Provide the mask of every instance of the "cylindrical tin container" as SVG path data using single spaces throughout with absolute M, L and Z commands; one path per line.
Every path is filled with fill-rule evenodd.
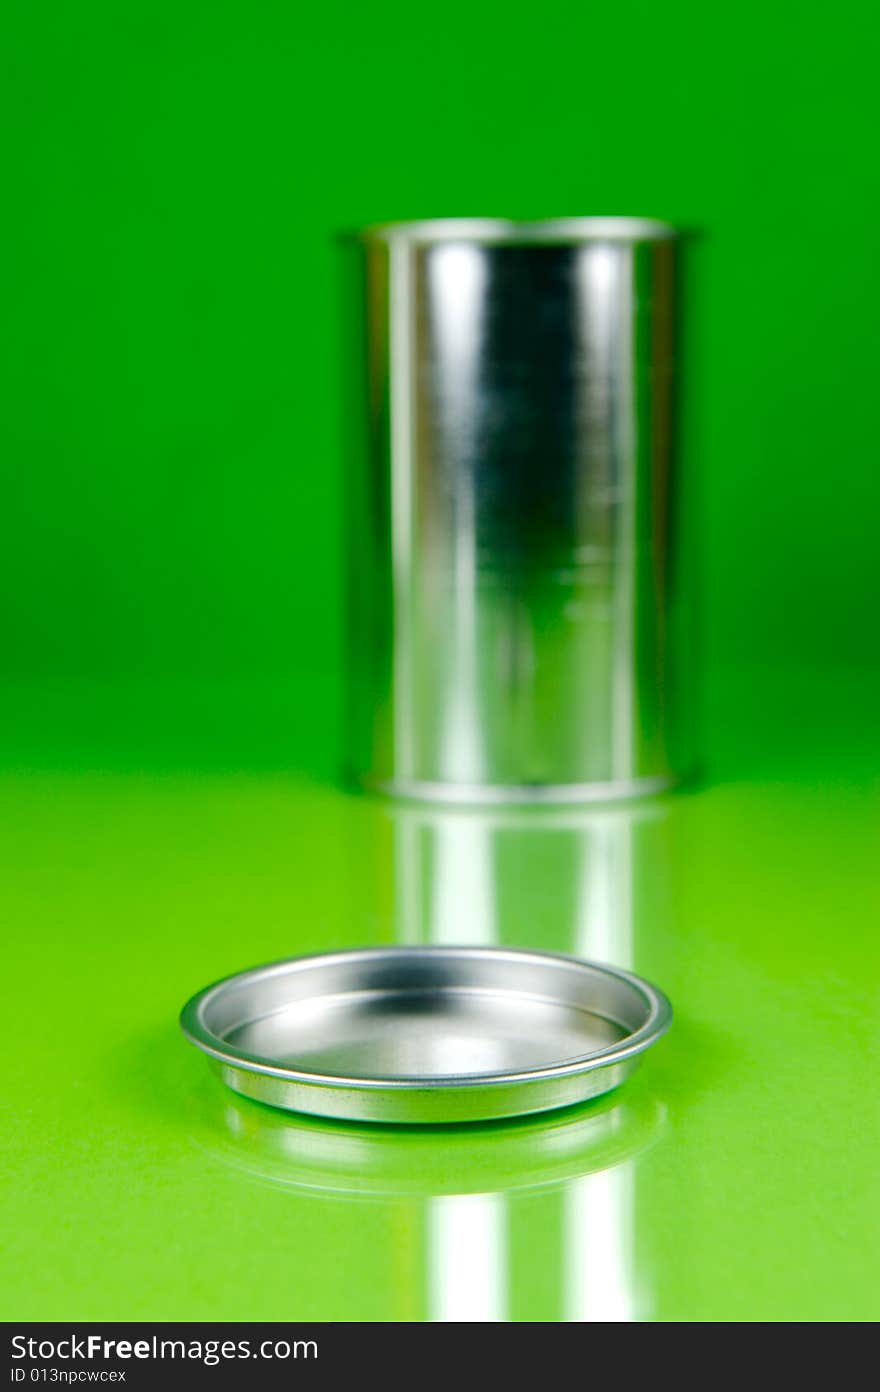
M 672 553 L 671 455 L 674 229 L 659 222 L 626 218 L 587 218 L 525 224 L 488 220 L 431 221 L 380 227 L 363 233 L 370 440 L 352 490 L 352 772 L 370 787 L 406 796 L 468 801 L 577 801 L 659 791 L 680 773 L 678 689 L 678 588 Z

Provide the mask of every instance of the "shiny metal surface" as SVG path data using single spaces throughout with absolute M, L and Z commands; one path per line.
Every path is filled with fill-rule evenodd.
M 598 218 L 523 224 L 486 220 L 426 222 L 372 229 L 363 238 L 368 338 L 370 449 L 353 479 L 351 504 L 352 772 L 371 787 L 411 797 L 471 802 L 596 800 L 658 791 L 687 768 L 681 707 L 683 594 L 673 552 L 675 495 L 671 480 L 671 446 L 675 229 L 644 219 Z
M 560 955 L 523 950 L 470 947 L 397 947 L 356 950 L 294 959 L 238 974 L 202 991 L 185 1006 L 180 1022 L 187 1036 L 216 1062 L 223 1080 L 237 1092 L 278 1107 L 332 1117 L 393 1122 L 449 1122 L 502 1118 L 566 1106 L 608 1092 L 630 1074 L 639 1054 L 665 1032 L 672 1015 L 664 994 L 629 973 Z

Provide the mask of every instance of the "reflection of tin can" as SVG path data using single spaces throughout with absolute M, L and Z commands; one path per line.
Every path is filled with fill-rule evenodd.
M 576 800 L 650 792 L 668 785 L 679 772 L 676 645 L 678 596 L 670 553 L 670 447 L 674 230 L 663 224 L 635 219 L 597 218 L 526 224 L 472 220 L 403 224 L 368 231 L 364 236 L 371 428 L 369 464 L 359 471 L 353 502 L 353 771 L 369 786 L 404 795 L 469 801 Z

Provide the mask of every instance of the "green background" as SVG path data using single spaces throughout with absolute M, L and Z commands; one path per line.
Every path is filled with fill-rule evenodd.
M 312 8 L 161 1 L 148 5 L 12 5 L 5 8 L 2 398 L 3 504 L 0 510 L 0 913 L 6 934 L 2 1313 L 8 1318 L 436 1318 L 436 1202 L 476 1190 L 505 1210 L 507 1318 L 570 1317 L 565 1274 L 585 1239 L 577 1224 L 577 1173 L 628 1174 L 628 1310 L 661 1320 L 878 1317 L 876 856 L 878 844 L 875 385 L 876 298 L 872 14 L 868 7 L 602 5 Z M 534 217 L 591 213 L 653 214 L 700 230 L 689 251 L 684 343 L 684 452 L 703 628 L 705 786 L 640 810 L 500 833 L 490 821 L 411 828 L 408 811 L 349 796 L 335 787 L 342 683 L 342 454 L 350 422 L 342 386 L 348 355 L 335 235 L 370 220 L 456 214 Z M 351 1137 L 292 1127 L 288 1170 L 278 1163 L 257 1108 L 232 1121 L 174 1025 L 183 998 L 223 972 L 298 950 L 432 934 L 435 886 L 454 838 L 492 847 L 500 938 L 578 947 L 573 906 L 608 883 L 632 933 L 634 964 L 670 991 L 678 1021 L 622 1104 L 659 1120 L 652 1133 L 537 1184 L 538 1165 L 491 1133 L 439 1142 L 404 1134 L 361 1152 L 380 1194 L 327 1193 L 303 1159 L 319 1151 L 337 1182 Z M 396 1193 L 406 1161 L 410 1146 L 421 1192 Z M 533 1132 L 535 1156 L 553 1149 L 553 1125 Z M 422 906 L 414 921 L 403 887 L 415 876 Z
M 880 501 L 874 449 L 876 243 L 871 8 L 845 2 L 830 19 L 820 6 L 747 4 L 711 12 L 702 4 L 545 4 L 535 9 L 453 0 L 431 11 L 395 4 L 327 9 L 277 3 L 13 4 L 7 9 L 3 93 L 10 136 L 5 175 L 2 410 L 6 483 L 0 528 L 1 669 L 8 674 L 245 676 L 339 669 L 341 327 L 335 234 L 372 220 L 460 213 L 533 217 L 601 212 L 654 214 L 702 231 L 692 253 L 686 333 L 687 458 L 699 464 L 699 521 L 707 658 L 725 661 L 849 660 L 877 656 L 874 563 L 865 523 Z

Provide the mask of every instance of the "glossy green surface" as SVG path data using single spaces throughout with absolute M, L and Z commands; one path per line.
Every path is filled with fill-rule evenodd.
M 387 805 L 337 791 L 318 777 L 220 767 L 207 748 L 188 765 L 158 727 L 158 692 L 68 688 L 54 696 L 54 746 L 36 690 L 3 723 L 28 748 L 26 710 L 43 712 L 43 767 L 25 753 L 0 778 L 0 914 L 4 924 L 3 1313 L 7 1319 L 868 1319 L 879 1315 L 877 866 L 880 784 L 865 733 L 878 682 L 861 675 L 732 676 L 712 710 L 715 785 L 627 809 L 482 815 Z M 223 1092 L 175 1024 L 181 1001 L 208 979 L 299 950 L 399 940 L 511 941 L 614 957 L 655 979 L 671 994 L 678 1015 L 673 1031 L 616 1098 L 546 1120 L 447 1132 L 348 1127 L 284 1119 Z M 121 727 L 137 730 L 126 762 Z

